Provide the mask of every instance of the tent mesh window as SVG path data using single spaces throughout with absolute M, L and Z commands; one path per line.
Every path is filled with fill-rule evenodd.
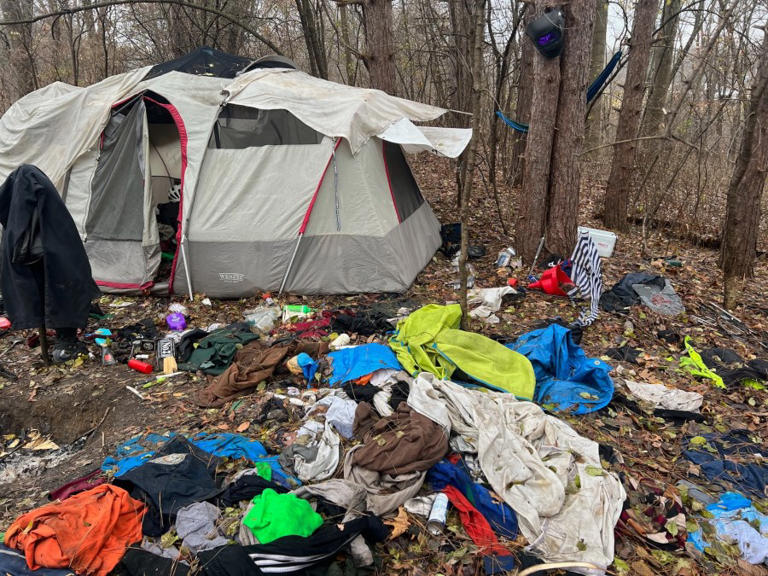
M 283 145 L 318 145 L 323 139 L 323 135 L 308 126 L 289 112 L 283 109 L 265 110 L 236 105 L 227 105 L 222 110 L 215 124 L 209 143 L 209 148 L 228 149 L 240 149 L 252 147 Z
M 395 204 L 400 221 L 404 221 L 423 204 L 424 199 L 402 151 L 399 145 L 382 141 L 384 160 L 386 164 L 389 181 Z

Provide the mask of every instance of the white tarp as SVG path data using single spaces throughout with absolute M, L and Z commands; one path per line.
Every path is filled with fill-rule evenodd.
M 703 400 L 703 396 L 696 392 L 681 390 L 667 387 L 660 384 L 648 384 L 625 380 L 625 384 L 633 396 L 650 403 L 659 408 L 670 410 L 676 410 L 692 412 L 698 412 L 702 406 Z
M 433 120 L 446 113 L 446 109 L 398 98 L 379 90 L 352 87 L 316 78 L 300 71 L 283 69 L 250 71 L 236 78 L 226 88 L 229 103 L 264 109 L 286 109 L 303 122 L 322 134 L 332 137 L 343 137 L 349 141 L 354 155 L 368 139 L 383 132 L 393 124 L 404 118 L 421 122 Z
M 207 141 L 220 106 L 226 100 L 232 103 L 261 109 L 286 109 L 310 127 L 327 136 L 348 139 L 354 155 L 373 135 L 401 145 L 406 152 L 432 151 L 447 157 L 457 157 L 470 141 L 471 130 L 415 126 L 412 121 L 421 122 L 433 120 L 444 114 L 446 109 L 398 98 L 377 90 L 352 87 L 316 78 L 296 70 L 270 69 L 254 70 L 231 80 L 173 72 L 142 82 L 149 68 L 146 67 L 108 78 L 89 87 L 77 87 L 58 82 L 29 94 L 14 104 L 0 119 L 0 181 L 21 163 L 33 163 L 46 173 L 60 190 L 71 167 L 80 156 L 95 146 L 115 103 L 146 90 L 160 94 L 178 109 L 186 128 L 188 161 L 184 188 L 193 195 Z
M 466 129 L 416 126 L 406 118 L 402 118 L 377 135 L 380 139 L 401 145 L 404 152 L 411 154 L 427 151 L 435 153 L 448 158 L 456 158 L 461 154 L 468 144 L 472 135 L 472 129 Z
M 407 404 L 416 411 L 445 427 L 449 425 L 452 433 L 451 447 L 476 453 L 482 470 L 492 488 L 517 514 L 521 532 L 529 542 L 529 548 L 549 562 L 588 562 L 601 568 L 600 573 L 614 561 L 614 529 L 621 513 L 626 494 L 618 477 L 602 468 L 598 443 L 581 436 L 562 420 L 548 415 L 536 404 L 517 400 L 513 395 L 471 390 L 422 372 L 411 385 Z M 592 574 L 595 570 L 571 568 L 575 571 Z
M 68 171 L 78 157 L 94 146 L 108 120 L 112 105 L 128 95 L 150 68 L 146 67 L 111 77 L 89 87 L 78 87 L 57 82 L 29 94 L 12 105 L 0 119 L 0 181 L 21 164 L 30 163 L 41 169 L 61 192 Z

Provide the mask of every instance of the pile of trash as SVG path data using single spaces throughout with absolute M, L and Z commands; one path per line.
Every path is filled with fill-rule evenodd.
M 550 411 L 588 412 L 609 402 L 614 388 L 603 362 L 592 365 L 562 326 L 534 332 L 508 345 L 459 328 L 460 306 L 429 305 L 416 310 L 341 309 L 317 311 L 304 306 L 279 306 L 267 298 L 261 306 L 245 312 L 243 322 L 197 329 L 188 327 L 187 309 L 177 304 L 168 310 L 165 335 L 148 319 L 118 329 L 100 328 L 84 336 L 100 350 L 103 365 L 123 362 L 141 373 L 161 372 L 160 379 L 194 371 L 206 377 L 193 399 L 201 408 L 218 408 L 249 395 L 260 404 L 261 416 L 255 423 L 270 429 L 268 442 L 229 432 L 145 433 L 126 439 L 95 469 L 76 472 L 67 484 L 50 493 L 50 503 L 22 514 L 6 529 L 0 555 L 0 572 L 18 574 L 40 569 L 46 574 L 147 574 L 207 574 L 305 573 L 308 568 L 335 562 L 342 551 L 357 568 L 374 565 L 374 544 L 400 535 L 411 518 L 424 525 L 431 537 L 441 537 L 449 510 L 454 509 L 490 575 L 521 565 L 520 536 L 529 544 L 523 556 L 573 564 L 573 570 L 599 574 L 614 558 L 614 531 L 626 494 L 617 475 L 603 468 L 597 443 L 581 436 Z M 150 392 L 130 388 L 139 398 Z
M 119 328 L 99 328 L 85 335 L 105 366 L 123 363 L 151 379 L 143 386 L 125 388 L 143 401 L 165 379 L 192 372 L 202 376 L 191 400 L 203 411 L 251 401 L 260 414 L 233 433 L 216 430 L 145 432 L 123 440 L 97 468 L 73 471 L 71 480 L 49 494 L 50 503 L 23 513 L 6 529 L 0 553 L 0 573 L 61 575 L 234 574 L 309 574 L 342 563 L 344 573 L 376 568 L 377 544 L 417 532 L 438 542 L 448 537 L 448 516 L 458 519 L 488 575 L 541 563 L 554 563 L 576 574 L 603 574 L 612 564 L 621 573 L 629 573 L 615 559 L 616 535 L 630 534 L 671 550 L 708 551 L 720 540 L 736 541 L 743 559 L 755 564 L 767 561 L 766 518 L 758 507 L 768 476 L 758 445 L 746 431 L 690 435 L 682 439 L 685 457 L 722 491 L 719 497 L 687 481 L 670 487 L 618 473 L 621 455 L 612 447 L 579 434 L 566 420 L 613 406 L 696 422 L 701 420 L 702 394 L 623 378 L 615 383 L 607 358 L 590 358 L 576 342 L 574 327 L 552 322 L 508 342 L 461 329 L 459 304 L 364 306 L 316 310 L 304 305 L 279 305 L 267 295 L 259 306 L 244 311 L 242 321 L 195 328 L 186 308 L 178 303 L 168 308 L 162 332 L 150 318 Z M 741 365 L 724 350 L 697 350 L 685 338 L 678 370 L 720 386 L 759 385 L 768 375 L 760 360 Z M 517 289 L 510 287 L 472 290 L 473 316 L 487 321 Z M 664 293 L 668 282 L 630 278 L 611 290 L 629 306 L 643 300 L 642 285 Z M 642 353 L 625 346 L 608 352 L 610 357 L 630 362 Z

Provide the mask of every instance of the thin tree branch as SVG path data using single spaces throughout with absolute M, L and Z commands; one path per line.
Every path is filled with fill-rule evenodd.
M 238 19 L 221 10 L 201 5 L 196 5 L 184 0 L 103 0 L 86 6 L 79 6 L 42 14 L 26 19 L 0 21 L 0 26 L 9 26 L 23 24 L 31 24 L 49 18 L 56 18 L 81 12 L 101 8 L 119 5 L 140 4 L 161 4 L 166 5 L 170 4 L 201 11 L 216 15 L 239 27 L 263 43 L 278 55 L 282 55 L 282 51 L 273 43 L 257 31 L 243 23 Z

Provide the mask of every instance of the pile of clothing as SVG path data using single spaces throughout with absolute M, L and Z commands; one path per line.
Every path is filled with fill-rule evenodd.
M 510 544 L 522 533 L 534 554 L 548 561 L 584 562 L 601 571 L 613 562 L 614 530 L 626 495 L 617 476 L 602 468 L 598 446 L 532 401 L 555 411 L 588 412 L 608 403 L 613 389 L 608 366 L 587 357 L 560 325 L 533 332 L 507 346 L 481 335 L 459 330 L 460 307 L 431 305 L 399 319 L 388 343 L 376 342 L 329 351 L 327 343 L 294 336 L 256 337 L 239 324 L 200 334 L 185 333 L 177 343 L 183 368 L 206 373 L 209 382 L 196 396 L 200 406 L 221 406 L 241 395 L 262 389 L 264 413 L 291 411 L 290 431 L 270 440 L 271 454 L 260 441 L 229 433 L 146 433 L 124 441 L 100 466 L 51 493 L 55 501 L 21 516 L 5 534 L 6 549 L 0 550 L 0 573 L 23 559 L 28 569 L 72 570 L 85 575 L 201 574 L 211 576 L 259 573 L 296 574 L 314 566 L 328 566 L 343 550 L 357 567 L 373 566 L 371 545 L 386 539 L 392 530 L 383 520 L 406 511 L 426 517 L 438 493 L 443 493 L 482 555 L 486 574 L 514 569 L 517 561 Z M 362 330 L 383 328 L 384 313 L 355 316 L 347 312 L 306 330 L 324 330 L 326 324 L 356 326 Z M 284 380 L 313 386 L 286 394 L 259 384 Z

